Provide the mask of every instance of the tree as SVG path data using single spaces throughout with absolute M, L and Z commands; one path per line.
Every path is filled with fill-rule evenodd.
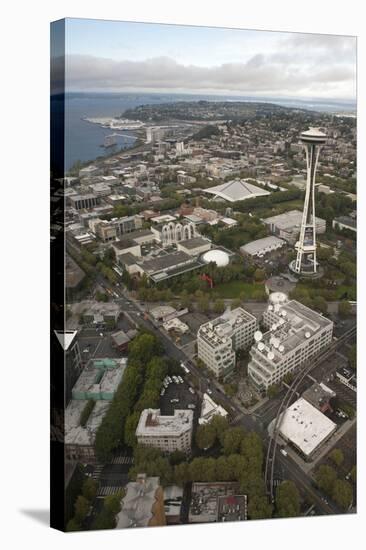
M 92 411 L 93 411 L 95 404 L 95 400 L 91 399 L 87 401 L 87 402 L 81 413 L 79 422 L 82 427 L 86 427 L 85 426 L 89 418 Z
M 161 355 L 162 351 L 162 347 L 160 342 L 153 334 L 147 333 L 142 333 L 134 338 L 129 344 L 128 348 L 129 356 L 129 360 L 133 359 L 134 360 L 139 361 L 143 364 L 145 364 L 147 360 L 151 359 L 152 357 Z
M 263 445 L 262 441 L 260 437 L 257 433 L 253 432 L 249 432 L 244 435 L 242 441 L 241 440 L 240 452 L 248 461 L 248 465 L 253 471 L 259 475 L 261 471 L 262 467 L 263 457 Z
M 346 510 L 352 504 L 353 500 L 353 491 L 352 487 L 350 483 L 344 480 L 337 479 L 334 483 L 332 491 L 332 498 L 342 509 Z
M 239 298 L 237 298 L 232 301 L 232 308 L 235 309 L 241 306 L 242 304 L 242 300 Z
M 327 313 L 328 309 L 328 305 L 325 299 L 321 296 L 315 296 L 313 299 L 313 307 L 318 310 L 322 313 Z
M 98 486 L 98 482 L 92 478 L 88 478 L 84 480 L 82 487 L 82 495 L 90 502 L 91 502 L 95 499 L 97 492 Z
M 136 445 L 137 441 L 135 433 L 140 417 L 140 413 L 137 411 L 127 417 L 125 424 L 124 439 L 125 443 L 130 447 L 134 447 Z
M 230 455 L 235 453 L 239 451 L 244 435 L 244 430 L 240 427 L 233 427 L 235 428 L 230 428 L 226 430 L 223 437 L 222 442 L 223 451 L 226 456 Z
M 116 515 L 120 512 L 121 508 L 121 501 L 122 495 L 109 495 L 105 497 L 104 502 L 104 507 L 110 514 L 115 516 Z
M 354 345 L 352 345 L 349 351 L 348 356 L 350 366 L 352 369 L 356 369 L 357 365 L 357 347 L 355 343 Z
M 272 505 L 268 501 L 268 497 L 264 496 L 255 495 L 249 499 L 248 506 L 248 515 L 249 519 L 264 519 L 272 517 Z
M 356 482 L 357 474 L 357 470 L 356 465 L 354 465 L 351 470 L 350 475 L 352 482 L 354 483 Z
M 210 308 L 210 304 L 208 296 L 205 293 L 203 296 L 199 298 L 198 303 L 199 310 L 203 312 L 208 312 Z
M 225 304 L 223 300 L 221 299 L 214 301 L 213 311 L 216 313 L 221 313 L 223 312 L 225 308 Z
M 226 418 L 218 414 L 214 415 L 210 423 L 210 424 L 215 430 L 216 437 L 218 438 L 222 446 L 222 444 L 224 435 L 229 426 L 228 422 Z
M 254 277 L 255 281 L 260 282 L 264 280 L 265 276 L 265 271 L 262 269 L 257 268 L 254 273 Z
M 110 267 L 115 263 L 116 259 L 115 251 L 114 251 L 113 247 L 110 247 L 106 250 L 105 250 L 103 259 L 105 264 Z
M 78 531 L 82 530 L 82 526 L 81 525 L 75 518 L 71 518 L 68 522 L 66 526 L 66 531 L 69 532 Z
M 221 456 L 217 459 L 216 464 L 216 470 L 217 480 L 220 481 L 228 481 L 232 479 L 231 474 L 231 470 L 230 465 L 226 456 Z
M 269 398 L 272 398 L 278 395 L 279 391 L 279 386 L 276 384 L 274 384 L 270 386 L 267 391 L 267 394 Z
M 89 501 L 83 496 L 79 495 L 75 503 L 75 519 L 78 523 L 82 523 L 86 516 L 88 512 L 90 505 Z
M 103 507 L 102 511 L 97 515 L 93 524 L 93 528 L 94 530 L 103 529 L 113 529 L 116 525 L 116 523 L 115 516 L 108 511 L 108 510 Z
M 321 465 L 318 469 L 315 476 L 318 487 L 326 493 L 330 495 L 333 489 L 334 484 L 337 478 L 337 474 L 335 470 L 331 466 L 325 465 Z
M 215 442 L 216 438 L 216 431 L 214 427 L 210 424 L 199 425 L 197 429 L 195 440 L 198 448 L 202 449 L 206 449 L 212 447 Z
M 203 457 L 196 457 L 198 458 L 194 458 L 190 464 L 190 476 L 193 482 L 194 481 L 205 481 L 206 479 L 206 459 Z
M 330 460 L 337 466 L 339 467 L 343 463 L 344 457 L 342 450 L 338 448 L 336 448 L 332 450 L 332 451 L 329 455 Z
M 294 377 L 293 373 L 289 372 L 287 373 L 286 373 L 283 379 L 284 382 L 289 385 L 291 384 L 294 378 Z
M 179 486 L 183 486 L 183 485 L 191 480 L 190 465 L 186 462 L 182 462 L 174 467 L 174 482 Z
M 227 396 L 231 397 L 235 396 L 238 390 L 238 386 L 236 383 L 233 383 L 229 384 L 225 384 L 224 386 L 224 390 Z
M 177 450 L 176 450 L 169 455 L 169 459 L 171 466 L 174 466 L 179 464 L 185 461 L 186 460 L 186 456 L 184 452 Z
M 338 305 L 338 313 L 340 317 L 345 318 L 349 316 L 352 312 L 352 308 L 350 303 L 348 302 L 350 301 L 340 301 Z
M 299 516 L 300 512 L 300 496 L 297 488 L 293 481 L 284 481 L 277 487 L 276 494 L 276 509 L 278 517 L 294 517 Z

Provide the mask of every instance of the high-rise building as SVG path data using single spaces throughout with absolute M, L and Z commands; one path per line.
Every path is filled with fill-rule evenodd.
M 248 375 L 251 382 L 259 391 L 267 391 L 269 387 L 282 381 L 286 374 L 291 373 L 312 357 L 314 357 L 332 341 L 333 325 L 332 321 L 295 300 L 287 301 L 284 293 L 274 293 L 270 298 L 270 302 L 263 314 L 262 322 L 267 331 L 263 335 L 259 330 L 255 335 L 255 342 L 250 351 L 251 360 L 248 365 Z
M 227 311 L 219 317 L 202 325 L 199 329 L 197 335 L 197 346 L 198 358 L 202 360 L 207 367 L 219 378 L 225 378 L 233 372 L 236 362 L 236 350 L 248 348 L 252 343 L 257 324 L 256 317 L 239 307 L 231 311 Z
M 297 253 L 296 260 L 290 264 L 291 269 L 298 274 L 309 274 L 317 272 L 316 248 L 316 230 L 315 207 L 315 179 L 318 160 L 321 147 L 326 141 L 327 137 L 320 129 L 311 127 L 308 131 L 303 132 L 300 139 L 305 148 L 306 156 L 307 176 L 305 196 L 303 213 L 299 239 L 295 246 Z

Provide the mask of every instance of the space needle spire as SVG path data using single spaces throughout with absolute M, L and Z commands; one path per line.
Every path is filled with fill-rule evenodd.
M 319 128 L 310 127 L 309 130 L 303 132 L 300 137 L 301 141 L 305 148 L 307 171 L 307 176 L 304 206 L 300 231 L 299 239 L 295 246 L 297 253 L 296 259 L 292 262 L 291 267 L 295 273 L 300 274 L 309 275 L 317 273 L 316 244 L 316 230 L 315 207 L 315 179 L 318 160 L 321 147 L 326 141 L 327 137 Z

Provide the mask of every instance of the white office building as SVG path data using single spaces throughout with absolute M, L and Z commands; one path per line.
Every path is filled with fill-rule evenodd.
M 162 416 L 159 409 L 145 409 L 141 414 L 136 431 L 137 442 L 142 445 L 157 448 L 164 452 L 170 453 L 178 450 L 186 453 L 190 453 L 191 447 L 193 424 L 193 410 L 175 410 L 173 416 Z
M 238 307 L 232 311 L 228 310 L 222 315 L 214 320 L 204 324 L 199 329 L 197 335 L 197 344 L 198 358 L 202 360 L 207 367 L 212 370 L 216 377 L 225 379 L 234 370 L 236 362 L 236 350 L 248 348 L 252 343 L 257 323 L 256 318 L 242 308 Z
M 251 359 L 248 366 L 248 374 L 251 381 L 258 390 L 267 391 L 270 386 L 280 383 L 286 374 L 294 371 L 309 359 L 316 356 L 319 352 L 332 342 L 333 322 L 295 300 L 286 301 L 286 296 L 282 293 L 274 293 L 270 298 L 269 304 L 263 315 L 263 323 L 267 331 L 263 335 L 259 330 L 255 336 L 255 342 L 250 351 Z

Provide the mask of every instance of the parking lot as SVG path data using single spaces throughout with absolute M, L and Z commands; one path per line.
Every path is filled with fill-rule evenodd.
M 337 397 L 341 400 L 352 406 L 354 408 L 356 408 L 357 400 L 357 393 L 352 390 L 343 384 L 335 377 L 334 379 L 326 383 L 332 390 L 336 392 Z
M 160 409 L 162 415 L 173 415 L 175 409 L 185 409 L 192 408 L 188 406 L 193 404 L 195 408 L 193 410 L 195 414 L 195 419 L 198 419 L 200 412 L 200 407 L 201 405 L 200 400 L 195 390 L 194 389 L 194 394 L 189 391 L 189 384 L 185 381 L 182 383 L 176 383 L 172 381 L 165 390 L 164 395 L 160 399 Z

